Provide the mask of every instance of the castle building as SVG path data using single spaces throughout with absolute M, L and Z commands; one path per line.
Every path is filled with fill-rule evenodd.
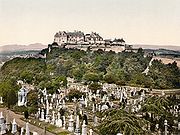
M 57 32 L 54 36 L 54 43 L 55 41 L 58 45 L 62 46 L 60 45 L 69 44 L 102 44 L 103 42 L 103 38 L 98 34 L 94 32 L 93 32 L 90 34 L 84 34 L 84 33 L 80 31 L 68 32 L 62 31 Z
M 98 34 L 94 32 L 90 33 L 92 34 L 86 34 L 85 37 L 85 42 L 91 44 L 103 44 L 104 42 L 102 37 Z
M 96 32 L 92 32 L 89 34 L 84 34 L 83 32 L 79 31 L 70 32 L 62 31 L 58 31 L 54 36 L 54 42 L 52 45 L 55 47 L 75 48 L 77 48 L 83 50 L 87 50 L 88 46 L 89 48 L 90 46 L 91 50 L 95 50 L 102 49 L 106 51 L 113 51 L 118 52 L 125 51 L 132 51 L 132 45 L 128 45 L 123 38 L 116 38 L 113 40 L 109 39 L 105 40 L 97 33 Z

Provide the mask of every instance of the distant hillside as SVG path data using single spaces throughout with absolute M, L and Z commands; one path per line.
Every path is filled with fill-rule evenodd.
M 163 46 L 159 45 L 150 45 L 140 44 L 137 44 L 133 45 L 133 48 L 140 48 L 140 47 L 144 49 L 165 49 L 177 51 L 180 51 L 180 46 L 172 46 L 174 45 L 165 46 L 161 45 Z
M 47 48 L 47 46 L 40 43 L 34 43 L 36 44 L 22 45 L 15 45 L 17 44 L 13 45 L 8 45 L 0 46 L 0 53 L 5 52 L 10 52 L 21 51 L 36 50 L 41 50 L 45 48 Z

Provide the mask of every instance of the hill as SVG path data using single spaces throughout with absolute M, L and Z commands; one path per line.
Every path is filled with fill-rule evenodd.
M 10 45 L 6 45 L 0 46 L 0 53 L 9 52 L 21 51 L 36 50 L 41 50 L 47 47 L 47 46 L 40 43 L 33 43 L 35 44 L 23 45 L 16 45 L 18 44 Z
M 124 52 L 116 53 L 112 51 L 106 52 L 100 49 L 96 51 L 85 51 L 76 49 L 58 48 L 53 48 L 51 45 L 51 52 L 47 49 L 43 49 L 40 54 L 46 54 L 46 59 L 23 58 L 13 59 L 7 62 L 3 65 L 1 69 L 0 74 L 2 74 L 4 79 L 11 78 L 16 78 L 28 81 L 30 84 L 34 84 L 40 88 L 44 88 L 45 87 L 50 90 L 56 90 L 59 85 L 61 85 L 60 80 L 64 80 L 62 85 L 66 85 L 65 77 L 70 77 L 74 78 L 78 82 L 82 82 L 89 85 L 90 88 L 94 90 L 102 88 L 98 82 L 107 83 L 112 83 L 120 85 L 139 86 L 143 87 L 163 89 L 168 88 L 180 88 L 180 70 L 175 62 L 169 64 L 165 64 L 161 61 L 157 60 L 152 61 L 152 65 L 149 69 L 148 75 L 143 73 L 149 64 L 152 57 L 150 56 L 144 57 L 144 53 L 142 49 L 138 49 L 138 52 Z
M 132 48 L 140 48 L 140 47 L 144 49 L 154 49 L 152 50 L 164 49 L 169 50 L 180 51 L 180 46 L 175 46 L 171 45 L 167 46 L 163 45 L 155 45 L 141 44 L 136 44 L 132 46 L 134 47 Z

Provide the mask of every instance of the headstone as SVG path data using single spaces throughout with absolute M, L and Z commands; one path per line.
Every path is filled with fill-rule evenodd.
M 63 116 L 63 129 L 66 129 L 66 123 L 65 116 Z
M 10 124 L 9 115 L 9 111 L 7 111 L 6 114 L 6 128 L 8 132 L 10 129 Z
M 84 103 L 86 108 L 87 106 L 88 108 L 88 101 L 86 97 Z
M 20 135 L 23 135 L 24 129 L 22 126 L 21 129 Z
M 93 102 L 92 111 L 94 114 L 95 112 L 95 106 Z
M 41 109 L 39 108 L 38 107 L 37 118 L 41 118 Z
M 41 100 L 42 105 L 44 102 L 42 97 Z
M 29 127 L 29 123 L 27 121 L 26 126 L 26 130 L 25 135 L 30 135 Z
M 36 132 L 33 132 L 33 135 L 40 135 Z
M 41 115 L 41 119 L 39 120 L 43 121 L 44 119 L 44 109 L 42 109 Z
M 46 103 L 46 118 L 45 122 L 49 122 L 49 118 L 50 120 L 49 115 L 49 103 L 47 98 Z
M 62 121 L 60 117 L 56 120 L 56 126 L 58 127 L 62 127 Z
M 49 109 L 52 110 L 53 108 L 52 103 L 50 103 Z
M 62 107 L 65 108 L 66 108 L 65 104 L 65 100 L 63 100 Z
M 164 123 L 165 128 L 164 133 L 164 135 L 167 135 L 167 129 L 168 123 L 167 125 L 167 120 L 165 120 Z
M 76 135 L 80 135 L 80 128 L 79 115 L 77 115 L 76 120 L 76 124 L 75 133 Z
M 101 111 L 107 110 L 109 108 L 105 103 L 103 106 L 102 104 Z
M 3 104 L 3 100 L 1 96 L 0 99 L 0 104 Z
M 58 111 L 57 118 L 58 119 L 62 118 L 61 117 L 60 111 L 59 113 Z
M 100 113 L 101 109 L 101 105 L 99 104 L 98 112 L 99 111 Z
M 85 124 L 85 120 L 83 121 L 82 130 L 82 135 L 87 135 L 87 125 Z
M 13 119 L 12 126 L 12 128 L 11 133 L 14 134 L 17 132 L 17 124 L 15 120 L 16 119 Z
M 93 135 L 93 130 L 91 128 L 89 131 L 89 135 Z
M 74 125 L 73 121 L 74 123 L 73 115 L 71 115 L 69 121 L 68 131 L 73 132 L 74 130 Z
M 52 119 L 51 124 L 53 124 L 54 126 L 55 122 L 55 111 L 52 111 Z
M 161 95 L 164 96 L 165 94 L 165 93 L 162 89 Z
M 6 132 L 6 126 L 4 122 L 4 118 L 2 112 L 0 112 L 0 134 L 5 134 Z
M 97 126 L 98 120 L 97 121 L 97 116 L 94 116 L 94 126 Z

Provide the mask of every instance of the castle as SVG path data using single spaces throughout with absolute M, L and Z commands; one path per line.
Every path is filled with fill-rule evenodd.
M 58 31 L 54 36 L 54 42 L 58 44 L 59 47 L 72 48 L 77 48 L 82 50 L 86 50 L 89 46 L 92 50 L 104 49 L 102 50 L 108 51 L 112 50 L 113 51 L 119 52 L 127 49 L 132 47 L 131 45 L 127 45 L 124 40 L 123 38 L 119 39 L 109 40 L 111 39 L 103 39 L 99 34 L 95 32 L 91 32 L 90 34 L 84 34 L 84 32 L 80 31 L 69 32 L 63 31 Z

